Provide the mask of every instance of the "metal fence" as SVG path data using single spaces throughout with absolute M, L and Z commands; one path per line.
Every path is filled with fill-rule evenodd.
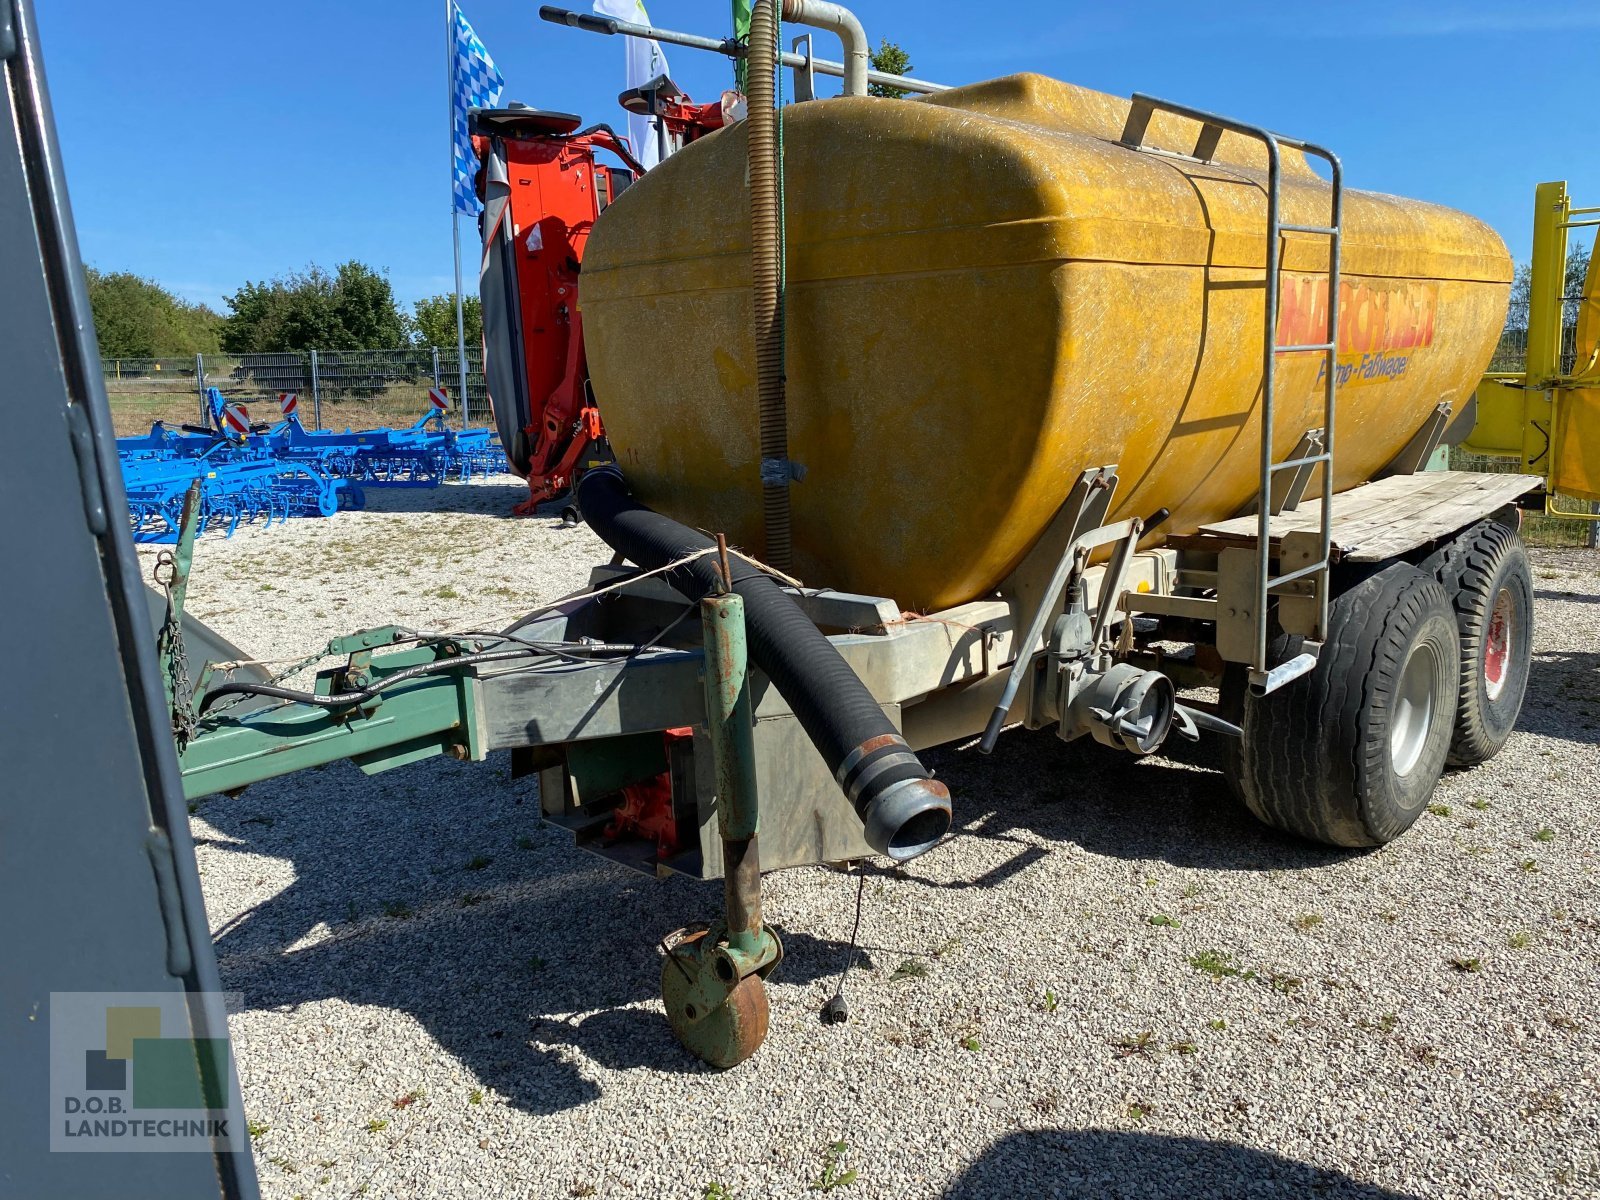
M 1508 327 L 1503 332 L 1488 370 L 1495 372 L 1520 372 L 1524 369 L 1527 347 L 1527 328 Z M 1575 324 L 1565 324 L 1562 329 L 1558 365 L 1562 373 L 1569 374 L 1576 370 L 1578 349 Z
M 460 402 L 459 360 L 454 347 L 358 351 L 311 351 L 242 355 L 205 354 L 182 358 L 109 358 L 102 360 L 106 386 L 111 397 L 137 397 L 148 401 L 188 394 L 203 423 L 207 417 L 203 396 L 207 387 L 218 387 L 228 398 L 249 403 L 275 403 L 279 393 L 298 392 L 302 411 L 317 428 L 382 418 L 389 420 L 420 416 L 428 408 L 428 388 L 442 386 L 457 401 L 452 419 L 465 426 L 488 424 L 491 418 L 483 376 L 481 349 L 469 348 L 466 355 L 467 383 L 465 402 Z

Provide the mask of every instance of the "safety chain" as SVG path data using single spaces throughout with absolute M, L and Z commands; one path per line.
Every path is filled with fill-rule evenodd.
M 280 671 L 269 676 L 267 682 L 271 685 L 276 686 L 329 656 L 325 648 L 314 652 Z M 224 698 L 210 707 L 209 712 L 213 715 L 223 712 L 249 698 L 245 693 Z M 234 669 L 238 664 L 220 664 L 218 668 L 222 673 L 223 682 L 232 682 Z

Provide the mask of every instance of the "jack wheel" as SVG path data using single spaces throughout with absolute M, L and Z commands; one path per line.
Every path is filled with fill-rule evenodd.
M 698 944 L 707 934 L 699 930 L 680 941 L 663 961 L 661 981 L 663 1001 L 670 1026 L 681 1044 L 693 1055 L 715 1068 L 728 1069 L 750 1057 L 763 1043 L 769 1026 L 769 1006 L 764 984 L 759 975 L 746 976 L 732 991 L 724 1003 L 705 1016 L 694 1011 L 691 985 L 698 962 Z

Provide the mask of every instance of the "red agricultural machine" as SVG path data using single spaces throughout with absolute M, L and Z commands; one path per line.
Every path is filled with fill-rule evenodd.
M 528 482 L 529 496 L 514 509 L 521 516 L 566 493 L 587 449 L 603 435 L 601 420 L 590 386 L 577 298 L 584 248 L 595 220 L 645 168 L 624 139 L 603 123 L 584 128 L 576 115 L 515 106 L 472 114 L 473 141 L 479 157 L 478 188 L 485 207 L 481 220 L 483 248 L 480 281 L 484 326 L 486 383 L 500 439 L 512 468 Z M 625 110 L 658 117 L 661 158 L 724 123 L 737 95 L 729 92 L 720 103 L 696 105 L 664 76 L 618 97 Z M 600 161 L 608 153 L 617 165 Z

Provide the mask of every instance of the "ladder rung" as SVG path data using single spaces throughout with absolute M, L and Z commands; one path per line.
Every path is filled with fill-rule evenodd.
M 1275 353 L 1288 353 L 1318 351 L 1316 352 L 1327 352 L 1334 349 L 1334 343 L 1329 342 L 1325 343 L 1281 346 L 1274 347 Z
M 1301 457 L 1273 464 L 1269 468 L 1272 473 L 1288 469 L 1322 463 L 1331 463 L 1331 453 L 1323 452 L 1318 454 Z
M 1267 585 L 1268 591 L 1311 575 L 1326 571 L 1330 567 L 1327 558 L 1276 578 L 1269 578 Z
M 1336 236 L 1340 233 L 1340 228 L 1336 226 L 1327 226 L 1284 224 L 1279 224 L 1280 232 L 1295 232 Z

